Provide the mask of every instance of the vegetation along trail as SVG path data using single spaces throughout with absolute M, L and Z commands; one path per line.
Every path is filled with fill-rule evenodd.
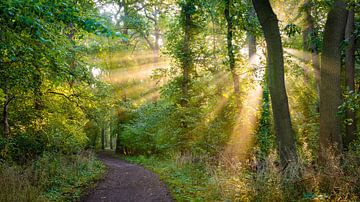
M 169 202 L 173 201 L 167 188 L 164 183 L 162 183 L 156 175 L 140 166 L 134 165 L 120 160 L 108 154 L 102 153 L 99 158 L 108 168 L 106 175 L 102 181 L 98 184 L 94 190 L 90 190 L 86 196 L 80 201 L 87 202 L 97 202 L 102 201 L 107 202 L 124 201 L 136 201 L 140 202 L 144 201 Z

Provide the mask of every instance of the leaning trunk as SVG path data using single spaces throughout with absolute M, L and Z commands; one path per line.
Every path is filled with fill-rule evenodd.
M 268 55 L 267 59 L 268 71 L 268 80 L 273 113 L 278 150 L 280 157 L 282 167 L 286 167 L 291 161 L 297 161 L 297 156 L 294 133 L 292 127 L 288 104 L 288 100 L 286 92 L 284 77 L 284 66 L 282 42 L 278 25 L 278 20 L 270 4 L 269 0 L 252 0 L 258 17 L 264 33 L 267 46 L 267 51 Z
M 321 59 L 321 74 L 320 97 L 320 161 L 324 163 L 328 155 L 329 149 L 332 149 L 335 154 L 340 154 L 342 149 L 341 122 L 340 118 L 337 114 L 338 112 L 338 108 L 341 104 L 341 90 L 340 81 L 341 59 L 341 52 L 340 48 L 342 40 L 343 40 L 347 16 L 346 4 L 340 0 L 336 0 L 328 15 L 324 33 L 323 48 Z
M 354 11 L 349 11 L 345 32 L 345 39 L 347 39 L 349 43 L 346 49 L 345 59 L 346 73 L 346 82 L 347 90 L 354 92 L 355 88 L 355 39 L 353 35 L 354 29 Z M 352 141 L 356 139 L 356 134 L 355 136 L 356 129 L 355 112 L 349 109 L 346 112 L 346 119 L 352 121 L 348 124 L 346 124 L 346 135 L 344 139 L 344 146 L 347 147 Z

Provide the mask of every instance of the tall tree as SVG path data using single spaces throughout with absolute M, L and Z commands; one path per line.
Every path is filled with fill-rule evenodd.
M 311 13 L 312 13 L 313 5 L 311 1 L 310 0 L 306 0 L 303 5 L 302 9 L 305 16 L 305 28 L 302 34 L 303 34 L 303 47 L 305 52 L 309 51 L 311 54 L 311 58 L 313 69 L 315 76 L 316 83 L 318 95 L 319 97 L 320 87 L 320 66 L 319 59 L 318 46 L 316 42 L 317 36 L 317 34 L 315 28 L 315 23 Z M 305 60 L 310 61 L 310 57 Z M 309 54 L 304 54 L 307 55 Z
M 233 41 L 233 30 L 234 32 L 233 23 L 233 17 L 231 14 L 231 12 L 232 0 L 224 0 L 225 6 L 224 13 L 227 23 L 227 49 L 229 60 L 229 66 L 232 76 L 233 80 L 234 92 L 235 95 L 237 100 L 237 104 L 239 104 L 238 100 L 240 95 L 239 82 L 239 77 L 236 72 L 235 65 L 235 59 Z
M 193 64 L 192 63 L 192 59 L 191 46 L 190 48 L 192 26 L 193 22 L 192 21 L 192 14 L 195 10 L 196 9 L 192 1 L 190 0 L 186 0 L 186 1 L 180 4 L 181 8 L 181 19 L 184 32 L 183 33 L 182 48 L 181 46 L 182 52 L 181 62 L 182 70 L 182 95 L 181 104 L 182 106 L 186 106 L 188 102 L 189 97 L 189 86 L 190 72 L 192 68 Z
M 341 88 L 340 84 L 341 56 L 341 48 L 340 50 L 341 43 L 344 38 L 344 34 L 347 16 L 346 4 L 341 0 L 336 0 L 333 5 L 328 15 L 325 27 L 323 42 L 323 48 L 321 58 L 321 74 L 320 97 L 320 156 L 322 160 L 325 160 L 329 148 L 333 148 L 335 153 L 340 153 L 342 149 L 341 122 L 340 118 L 337 114 L 338 108 L 341 104 Z
M 278 20 L 270 4 L 269 0 L 252 0 L 256 12 L 265 36 L 267 47 L 267 52 L 268 80 L 272 106 L 277 142 L 278 150 L 280 157 L 282 166 L 285 167 L 292 161 L 297 161 L 297 153 L 295 143 L 295 136 L 292 127 L 285 85 L 284 76 L 284 67 L 283 50 L 281 38 L 278 24 Z
M 355 22 L 354 24 L 355 15 L 354 11 L 350 10 L 348 14 L 348 15 L 345 32 L 345 38 L 348 42 L 348 44 L 346 48 L 345 56 L 346 78 L 346 84 L 347 90 L 354 92 L 355 88 L 355 37 L 353 36 L 354 32 Z M 350 119 L 352 121 L 348 124 L 346 124 L 346 135 L 344 139 L 344 146 L 347 147 L 349 143 L 353 141 L 356 137 L 355 133 L 356 129 L 355 112 L 349 109 L 346 112 L 346 119 Z

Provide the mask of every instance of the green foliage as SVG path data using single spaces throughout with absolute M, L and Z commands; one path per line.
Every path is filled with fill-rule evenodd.
M 264 83 L 263 88 L 263 96 L 261 113 L 260 118 L 258 122 L 258 127 L 256 130 L 256 138 L 258 149 L 257 154 L 257 158 L 259 158 L 259 160 L 263 160 L 267 157 L 269 156 L 270 152 L 274 149 L 275 145 L 275 137 L 273 133 L 272 118 L 272 116 L 270 108 L 270 97 L 268 88 L 266 84 L 267 83 Z
M 23 166 L 9 165 L 0 163 L 0 189 L 2 190 L 0 193 L 0 201 L 74 201 L 79 200 L 81 193 L 92 183 L 100 178 L 104 172 L 104 165 L 97 161 L 92 153 L 84 152 L 79 154 L 64 156 L 60 154 L 48 153 L 44 154 L 30 165 Z
M 89 185 L 91 183 L 101 178 L 105 170 L 104 164 L 95 159 L 94 154 L 85 152 L 80 154 L 67 156 L 67 157 L 50 154 L 45 154 L 38 160 L 34 162 L 33 167 L 37 181 L 38 179 L 37 185 L 43 188 L 42 196 L 52 201 L 64 201 L 79 200 L 82 193 Z
M 174 150 L 178 147 L 184 143 L 182 142 L 178 142 L 180 133 L 177 128 L 179 128 L 177 121 L 176 122 L 172 121 L 176 115 L 176 108 L 168 103 L 162 102 L 158 102 L 156 103 L 149 103 L 142 106 L 134 112 L 134 118 L 128 124 L 124 126 L 124 129 L 121 134 L 121 140 L 122 144 L 129 148 L 133 153 L 148 154 L 163 152 L 167 150 Z
M 284 30 L 287 36 L 290 37 L 297 35 L 295 34 L 300 34 L 300 28 L 294 24 L 289 24 L 285 26 Z

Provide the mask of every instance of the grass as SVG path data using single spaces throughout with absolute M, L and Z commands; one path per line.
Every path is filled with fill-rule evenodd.
M 322 169 L 300 162 L 288 167 L 285 171 L 280 171 L 277 165 L 275 156 L 271 156 L 265 160 L 264 165 L 262 169 L 251 168 L 251 163 L 245 166 L 238 163 L 226 161 L 219 161 L 216 163 L 211 163 L 204 161 L 199 161 L 195 158 L 180 156 L 166 158 L 152 156 L 148 157 L 142 156 L 135 156 L 131 157 L 125 157 L 125 160 L 133 163 L 142 165 L 160 176 L 161 180 L 167 184 L 175 201 L 359 201 L 360 197 L 360 177 L 360 169 L 357 162 L 353 161 L 346 163 L 341 166 L 335 162 L 330 162 Z
M 28 166 L 6 165 L 4 164 L 0 165 L 0 201 L 14 202 L 31 201 L 75 201 L 79 200 L 82 193 L 97 180 L 101 178 L 105 170 L 105 168 L 102 163 L 95 159 L 94 155 L 90 152 L 82 152 L 84 153 L 65 156 L 56 154 L 45 154 L 40 158 Z
M 125 160 L 129 161 L 129 162 L 141 165 L 152 171 L 160 176 L 160 179 L 166 183 L 170 190 L 173 198 L 177 201 L 213 201 L 220 200 L 220 194 L 218 188 L 214 183 L 211 178 L 211 177 L 204 166 L 200 164 L 196 164 L 185 161 L 182 159 L 178 159 L 175 162 L 174 159 L 168 158 L 149 157 L 141 156 L 135 157 L 125 157 Z

